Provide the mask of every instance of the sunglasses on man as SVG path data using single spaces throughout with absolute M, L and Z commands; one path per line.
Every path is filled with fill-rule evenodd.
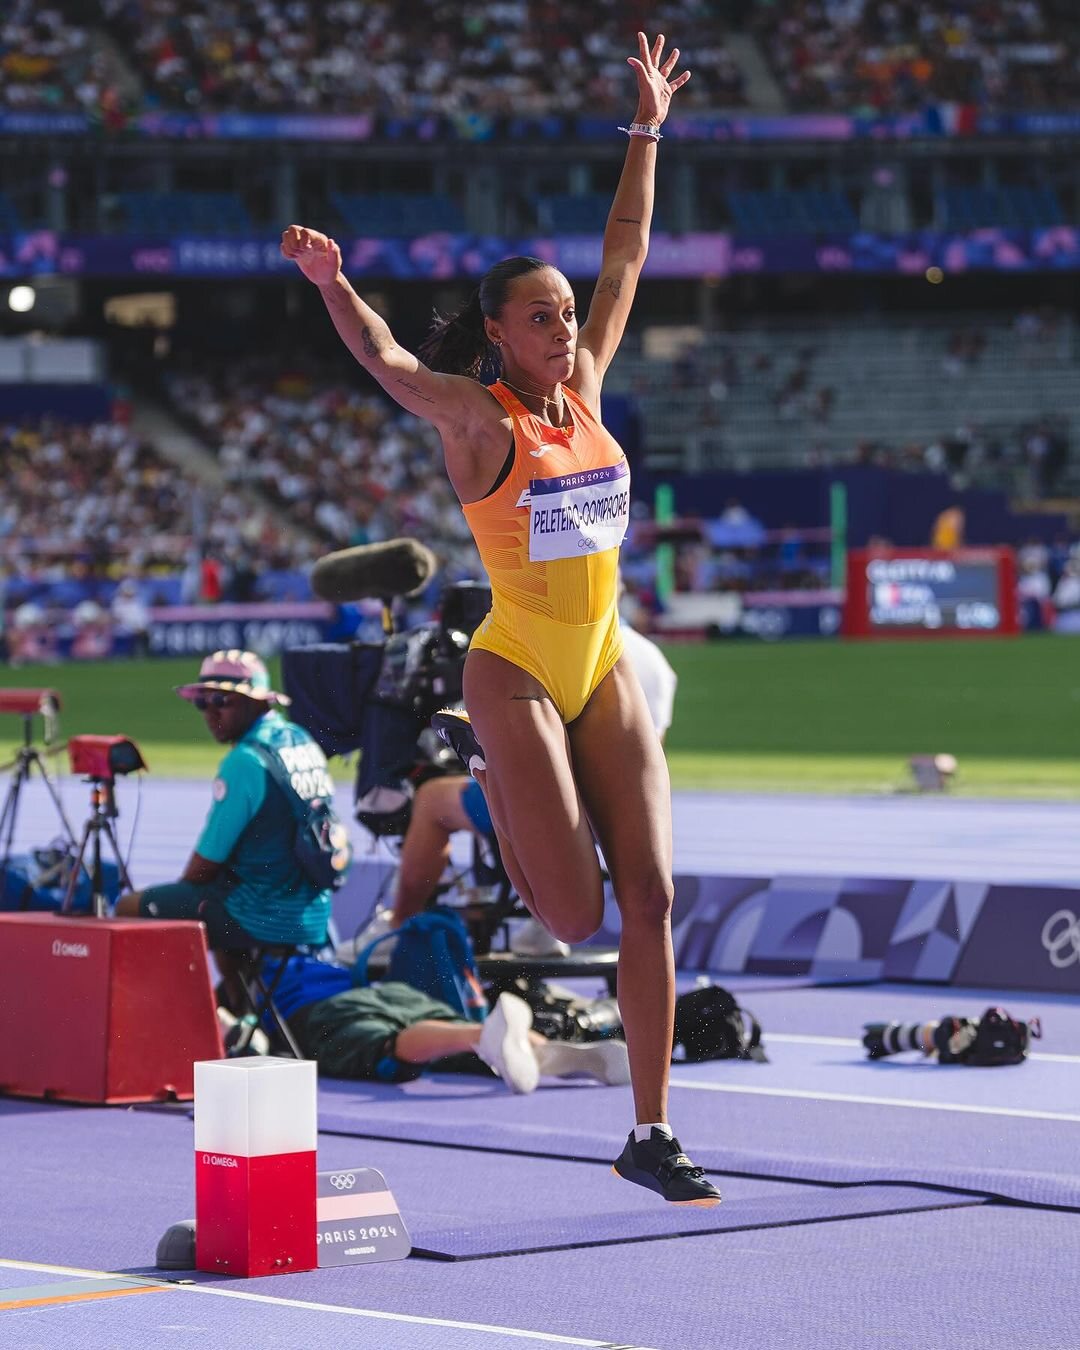
M 235 700 L 235 695 L 228 693 L 216 692 L 198 696 L 191 699 L 192 704 L 198 711 L 203 712 L 208 708 L 222 709 L 231 707 Z

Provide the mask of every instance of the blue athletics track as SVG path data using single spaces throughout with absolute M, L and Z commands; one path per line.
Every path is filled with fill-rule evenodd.
M 724 1192 L 716 1210 L 673 1210 L 610 1173 L 633 1117 L 629 1089 L 546 1079 L 534 1095 L 515 1098 L 496 1080 L 432 1074 L 404 1086 L 323 1081 L 319 1090 L 319 1168 L 377 1167 L 388 1180 L 413 1241 L 408 1260 L 249 1280 L 155 1270 L 155 1245 L 166 1227 L 195 1213 L 191 1106 L 84 1107 L 0 1097 L 0 1347 L 254 1347 L 467 1350 L 568 1346 L 658 1350 L 806 1350 L 810 1347 L 917 1350 L 1076 1350 L 1080 1345 L 1080 1006 L 1076 988 L 1054 993 L 880 982 L 855 984 L 745 973 L 716 975 L 762 1022 L 768 1063 L 718 1061 L 673 1067 L 672 1115 L 682 1142 Z M 1080 885 L 1080 836 L 1073 807 L 1044 803 L 686 796 L 675 798 L 677 869 L 760 877 L 786 873 Z M 863 1022 L 980 1014 L 991 1002 L 1042 1021 L 1044 1033 L 1026 1064 L 997 1069 L 948 1068 L 910 1056 L 869 1063 L 859 1041 Z M 130 862 L 137 886 L 176 877 L 207 807 L 205 784 L 146 782 Z M 15 846 L 41 846 L 57 833 L 54 807 L 34 782 L 21 802 Z M 120 840 L 126 849 L 136 806 L 134 785 L 120 784 Z M 66 782 L 63 803 L 78 824 L 85 786 Z M 380 864 L 361 858 L 375 886 Z

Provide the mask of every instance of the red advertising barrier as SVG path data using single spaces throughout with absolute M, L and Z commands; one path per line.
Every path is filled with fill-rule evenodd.
M 844 637 L 916 637 L 1014 635 L 1019 631 L 1015 562 L 1011 548 L 964 549 L 948 551 L 928 549 L 851 550 L 847 556 L 847 580 L 842 629 Z
M 208 966 L 204 926 L 196 922 L 74 918 L 46 913 L 0 913 L 0 1093 L 86 1103 L 131 1103 L 194 1096 L 193 1061 L 221 1058 L 223 1050 Z

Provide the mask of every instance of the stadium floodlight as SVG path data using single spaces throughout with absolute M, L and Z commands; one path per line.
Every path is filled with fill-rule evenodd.
M 9 290 L 8 301 L 9 308 L 15 313 L 28 313 L 33 309 L 36 302 L 36 292 L 32 286 L 26 285 L 16 285 Z

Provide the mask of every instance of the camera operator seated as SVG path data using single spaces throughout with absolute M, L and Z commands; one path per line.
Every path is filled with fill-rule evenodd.
M 487 1073 L 484 1064 L 516 1093 L 533 1092 L 541 1075 L 556 1077 L 587 1077 L 612 1086 L 629 1083 L 629 1064 L 625 1041 L 616 1038 L 587 1042 L 550 1041 L 532 1029 L 533 1013 L 526 1001 L 510 993 L 501 994 L 483 1022 L 468 1020 L 450 1006 L 399 980 L 355 988 L 349 968 L 301 953 L 285 958 L 286 968 L 279 976 L 280 959 L 268 958 L 262 967 L 265 980 L 276 983 L 275 1003 L 287 1021 L 305 1058 L 315 1059 L 321 1076 L 400 1083 L 419 1077 L 427 1065 L 442 1071 Z
M 428 778 L 418 788 L 413 799 L 409 823 L 401 848 L 393 905 L 378 910 L 346 951 L 350 955 L 400 926 L 406 920 L 423 911 L 435 893 L 450 858 L 450 839 L 454 832 L 469 830 L 486 842 L 497 857 L 497 844 L 487 803 L 479 784 L 466 774 Z M 622 626 L 626 650 L 641 683 L 658 736 L 662 742 L 672 721 L 677 677 L 658 646 L 638 631 L 624 618 Z M 525 921 L 511 940 L 514 953 L 529 956 L 567 955 L 570 950 L 533 917 Z
M 331 891 L 319 889 L 301 870 L 294 851 L 297 812 L 285 793 L 292 790 L 302 800 L 333 795 L 324 755 L 308 732 L 281 714 L 289 699 L 270 688 L 269 674 L 262 660 L 251 651 L 231 650 L 215 652 L 203 661 L 197 681 L 175 690 L 201 713 L 213 739 L 231 748 L 222 760 L 212 786 L 212 805 L 181 879 L 120 897 L 116 909 L 117 916 L 201 920 L 207 927 L 208 946 L 216 952 L 249 949 L 259 944 L 323 946 L 331 913 Z M 285 771 L 282 778 L 300 788 L 280 786 L 263 756 L 273 755 Z

